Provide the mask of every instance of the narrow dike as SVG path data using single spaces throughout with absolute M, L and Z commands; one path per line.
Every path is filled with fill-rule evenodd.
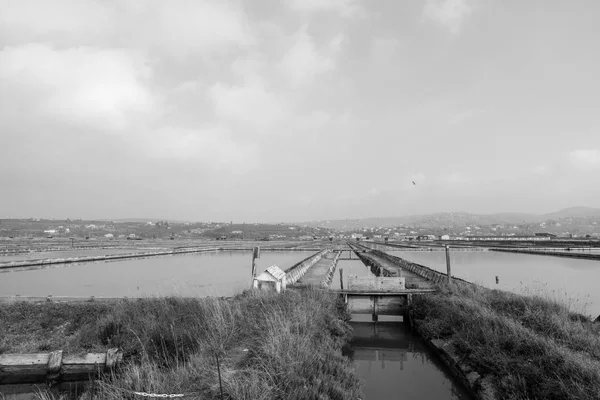
M 553 251 L 544 251 L 532 250 L 514 249 L 492 248 L 491 247 L 490 251 L 525 254 L 547 256 L 574 258 L 594 260 L 600 260 L 600 254 L 580 253 L 557 252 Z

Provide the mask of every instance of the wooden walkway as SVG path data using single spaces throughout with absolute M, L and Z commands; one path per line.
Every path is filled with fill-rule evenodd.
M 330 252 L 323 257 L 304 274 L 297 282 L 298 285 L 308 285 L 323 286 L 323 284 L 327 282 L 329 276 L 333 273 L 337 263 L 337 259 L 340 253 L 338 252 Z

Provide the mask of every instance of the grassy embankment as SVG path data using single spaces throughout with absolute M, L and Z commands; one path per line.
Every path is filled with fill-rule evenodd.
M 114 377 L 104 377 L 96 386 L 96 397 L 109 400 L 125 398 L 121 389 L 158 393 L 180 393 L 199 392 L 198 398 L 219 398 L 219 385 L 215 355 L 219 354 L 225 399 L 358 399 L 360 387 L 351 364 L 342 354 L 341 349 L 352 336 L 343 304 L 333 294 L 310 289 L 289 290 L 282 294 L 248 291 L 231 300 L 176 298 L 145 299 L 114 304 L 89 303 L 71 304 L 0 304 L 0 334 L 0 353 L 29 353 L 63 349 L 66 353 L 85 352 L 102 352 L 111 347 L 123 348 L 126 360 L 121 372 Z M 81 398 L 89 398 L 90 394 L 84 393 Z
M 563 303 L 541 296 L 527 296 L 456 283 L 453 288 L 443 288 L 438 294 L 418 297 L 414 303 L 414 318 L 424 333 L 431 338 L 444 339 L 452 352 L 481 375 L 490 377 L 498 399 L 572 399 L 583 400 L 600 399 L 600 323 L 593 323 L 581 315 L 570 312 Z

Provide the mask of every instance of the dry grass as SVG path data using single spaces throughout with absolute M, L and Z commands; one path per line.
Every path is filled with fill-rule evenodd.
M 483 375 L 492 376 L 495 388 L 500 398 L 515 399 L 571 399 L 583 400 L 600 398 L 600 324 L 593 323 L 582 315 L 570 312 L 566 306 L 541 296 L 526 296 L 469 285 L 456 284 L 452 289 L 445 288 L 439 294 L 419 297 L 415 300 L 414 317 L 428 336 L 448 340 L 460 357 Z
M 226 399 L 357 399 L 360 393 L 359 382 L 349 361 L 340 352 L 351 336 L 351 329 L 343 306 L 334 294 L 307 288 L 300 290 L 289 290 L 281 295 L 270 293 L 249 291 L 231 300 L 172 298 L 147 299 L 92 307 L 84 321 L 62 344 L 73 351 L 88 351 L 110 347 L 122 347 L 128 361 L 115 377 L 103 377 L 96 386 L 96 399 L 122 399 L 126 390 L 156 393 L 198 393 L 198 398 L 218 398 L 219 392 L 216 357 L 220 358 L 223 389 Z M 56 324 L 43 329 L 51 332 L 65 325 L 69 327 L 86 305 L 50 305 L 34 306 L 23 304 L 3 307 L 4 322 L 9 322 L 21 312 L 32 317 L 47 307 L 54 313 Z M 16 342 L 16 336 L 0 342 L 5 350 L 39 348 L 34 340 L 42 335 L 26 338 L 25 344 Z M 90 393 L 84 393 L 82 398 L 89 398 Z

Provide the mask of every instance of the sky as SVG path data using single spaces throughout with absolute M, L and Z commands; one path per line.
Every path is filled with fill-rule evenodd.
M 480 213 L 509 212 L 550 212 L 569 206 L 600 206 L 600 51 L 600 2 L 545 0 L 377 0 L 0 0 L 0 217 L 101 218 L 141 218 L 249 222 L 301 221 L 403 215 L 453 211 Z

